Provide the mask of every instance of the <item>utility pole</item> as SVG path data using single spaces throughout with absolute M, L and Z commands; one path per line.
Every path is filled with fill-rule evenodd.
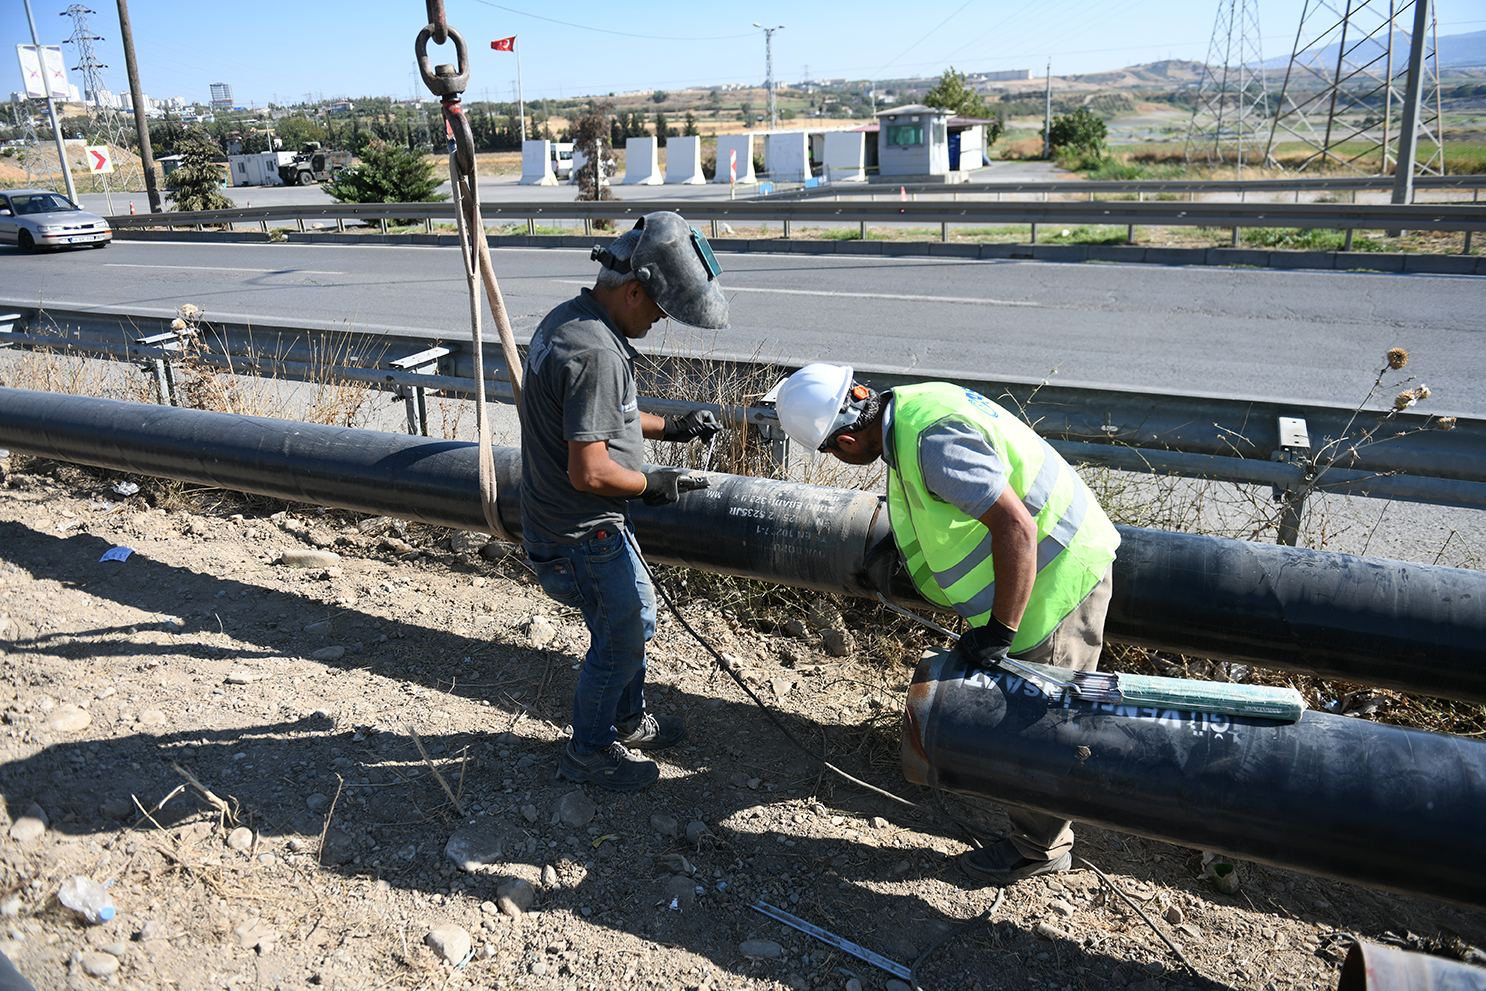
M 762 29 L 766 35 L 766 85 L 768 93 L 769 126 L 771 130 L 776 129 L 778 121 L 772 66 L 772 34 L 777 30 L 784 29 L 783 25 L 772 27 L 765 27 L 760 23 L 754 22 L 754 26 Z
M 45 78 L 45 62 L 29 0 L 23 0 L 38 62 L 43 68 L 43 84 L 46 94 L 46 103 L 62 170 L 68 199 L 75 203 L 77 199 L 73 179 L 67 159 L 64 140 L 51 95 L 50 81 Z
M 1430 20 L 1431 4 L 1426 0 L 1416 0 L 1414 23 L 1402 118 L 1398 135 L 1397 162 L 1391 201 L 1396 204 L 1412 203 L 1413 185 L 1417 145 L 1417 126 L 1422 90 L 1425 42 Z
M 121 41 L 124 52 L 140 152 L 141 165 L 151 212 L 162 212 L 162 203 L 157 181 L 142 91 L 137 70 L 133 40 L 126 0 L 117 0 L 121 31 Z
M 1044 149 L 1043 158 L 1048 160 L 1052 157 L 1050 137 L 1051 123 L 1051 62 L 1050 57 L 1047 64 L 1046 77 L 1045 128 L 1044 133 Z

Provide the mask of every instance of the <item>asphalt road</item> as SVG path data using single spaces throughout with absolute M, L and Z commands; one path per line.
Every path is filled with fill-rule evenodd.
M 1408 370 L 1432 388 L 1432 411 L 1486 416 L 1486 281 L 1479 278 L 1149 266 L 723 253 L 723 283 L 731 296 L 732 327 L 724 332 L 703 332 L 679 325 L 657 326 L 644 346 L 685 354 L 800 361 L 826 359 L 921 373 L 925 378 L 955 372 L 1121 388 L 1353 403 L 1363 399 L 1388 347 L 1406 347 L 1413 355 Z M 464 280 L 457 250 L 425 247 L 174 244 L 122 241 L 107 249 L 27 256 L 0 247 L 5 300 L 73 307 L 112 307 L 166 313 L 189 301 L 216 315 L 313 326 L 418 328 L 431 337 L 459 339 L 468 335 Z M 594 266 L 584 251 L 565 249 L 498 249 L 492 254 L 518 335 L 524 339 L 552 306 L 592 281 Z

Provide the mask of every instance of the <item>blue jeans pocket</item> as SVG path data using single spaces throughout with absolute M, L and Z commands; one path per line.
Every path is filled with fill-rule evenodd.
M 550 561 L 531 561 L 541 587 L 548 596 L 563 605 L 573 608 L 580 608 L 585 604 L 576 579 L 572 562 L 565 558 L 559 557 Z

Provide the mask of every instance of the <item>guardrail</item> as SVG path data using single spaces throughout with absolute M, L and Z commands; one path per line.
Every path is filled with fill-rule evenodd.
M 1094 198 L 1129 195 L 1209 195 L 1239 193 L 1242 202 L 1248 195 L 1271 196 L 1282 193 L 1392 192 L 1393 177 L 1358 177 L 1302 177 L 1256 180 L 1059 180 L 1052 181 L 939 183 L 902 183 L 822 182 L 814 187 L 791 187 L 768 194 L 769 199 L 841 196 L 899 198 L 902 193 L 957 199 L 1030 194 L 1055 195 L 1079 194 Z M 1470 191 L 1475 202 L 1486 185 L 1486 175 L 1457 175 L 1453 176 L 1415 176 L 1415 191 Z
M 1358 410 L 1333 404 L 1145 390 L 1123 391 L 1008 378 L 988 379 L 929 373 L 991 397 L 1017 410 L 1055 447 L 1073 460 L 1127 470 L 1273 486 L 1296 512 L 1310 491 L 1342 492 L 1404 501 L 1486 508 L 1486 418 L 1456 417 L 1453 429 L 1441 429 L 1439 415 Z M 426 432 L 427 393 L 469 398 L 475 395 L 474 364 L 469 342 L 418 329 L 365 331 L 338 325 L 311 326 L 215 320 L 201 329 L 206 344 L 192 359 L 227 372 L 302 381 L 353 380 L 398 395 L 406 404 L 410 433 Z M 38 309 L 0 299 L 0 345 L 138 362 L 154 374 L 163 402 L 173 393 L 172 363 L 182 358 L 180 335 L 169 326 L 173 315 L 117 310 Z M 783 435 L 772 407 L 733 407 L 674 399 L 646 398 L 641 408 L 663 416 L 708 407 L 733 424 L 753 426 L 780 444 L 775 455 L 783 460 Z M 483 357 L 491 400 L 510 403 L 512 395 L 501 349 L 491 343 Z M 659 357 L 648 372 L 658 381 L 694 381 L 697 360 Z M 857 378 L 881 390 L 924 379 L 895 369 L 865 366 L 856 369 Z M 760 362 L 725 361 L 727 372 L 752 381 L 784 376 L 792 368 Z
M 1446 203 L 1404 204 L 1140 202 L 1128 201 L 1062 202 L 973 202 L 958 201 L 878 202 L 767 200 L 717 201 L 612 200 L 559 202 L 482 202 L 481 214 L 488 221 L 620 220 L 662 210 L 676 210 L 695 222 L 780 223 L 803 222 L 847 224 L 926 223 L 965 225 L 1063 224 L 1234 228 L 1269 227 L 1374 230 L 1486 231 L 1486 205 Z M 335 222 L 341 230 L 347 221 L 378 224 L 384 229 L 390 220 L 455 221 L 452 203 L 298 205 L 109 217 L 117 228 L 200 227 L 210 224 L 260 224 L 291 220 L 303 229 L 306 221 Z

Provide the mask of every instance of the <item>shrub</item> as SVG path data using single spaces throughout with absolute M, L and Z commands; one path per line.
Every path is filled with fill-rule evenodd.
M 448 198 L 447 194 L 435 193 L 440 181 L 433 177 L 434 164 L 408 149 L 373 139 L 364 149 L 361 163 L 345 169 L 331 182 L 321 187 L 337 202 L 385 203 L 439 202 Z
M 221 167 L 212 160 L 220 152 L 214 142 L 202 135 L 196 134 L 182 141 L 179 146 L 182 162 L 165 180 L 172 202 L 171 209 L 188 212 L 230 209 L 236 204 L 218 190 L 225 179 Z

